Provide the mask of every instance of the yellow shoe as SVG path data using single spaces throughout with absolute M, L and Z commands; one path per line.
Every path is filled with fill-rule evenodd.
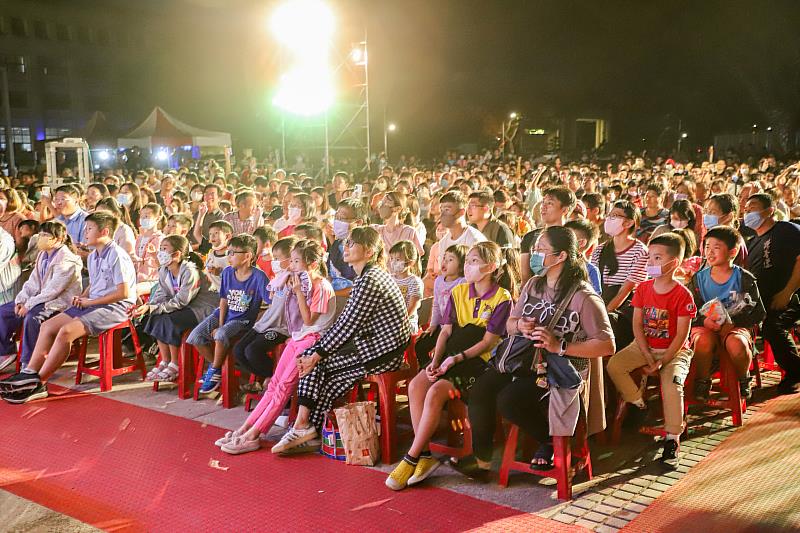
M 402 459 L 386 480 L 385 484 L 389 488 L 396 491 L 406 488 L 409 479 L 415 472 L 415 466 Z
M 413 474 L 408 480 L 407 484 L 411 486 L 421 482 L 428 478 L 441 464 L 435 457 L 431 456 L 421 457 L 420 458 Z

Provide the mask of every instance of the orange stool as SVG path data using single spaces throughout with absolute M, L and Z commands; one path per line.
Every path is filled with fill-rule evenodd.
M 621 395 L 618 395 L 617 405 L 612 426 L 611 444 L 619 444 L 621 439 L 622 425 L 629 409 L 629 404 L 623 399 Z M 660 384 L 660 379 L 658 375 L 648 376 L 645 382 L 645 389 L 643 395 L 647 404 L 652 395 L 648 395 L 648 391 L 653 392 L 657 391 L 660 400 L 661 395 Z M 639 430 L 640 433 L 654 436 L 666 437 L 666 432 L 662 426 L 642 426 Z M 643 379 L 644 374 L 640 370 L 636 370 L 630 374 L 632 379 L 637 382 Z M 684 397 L 684 416 L 688 411 L 689 403 L 685 394 Z M 689 390 L 686 386 L 689 380 L 687 379 L 684 387 L 684 391 Z M 659 408 L 664 404 L 659 402 Z M 684 425 L 684 432 L 688 429 Z
M 581 447 L 573 450 L 571 437 L 553 436 L 554 458 L 554 467 L 549 470 L 542 470 L 532 469 L 530 462 L 516 461 L 516 455 L 519 432 L 519 427 L 512 424 L 506 442 L 499 474 L 499 484 L 507 488 L 510 471 L 516 471 L 530 473 L 540 476 L 556 479 L 557 483 L 557 493 L 559 500 L 572 500 L 572 481 L 575 475 L 582 470 L 586 471 L 589 480 L 592 480 L 592 466 L 586 431 L 586 425 L 584 420 L 580 419 L 576 428 L 575 440 Z M 572 464 L 573 457 L 577 459 L 576 464 Z
M 99 360 L 95 363 L 86 363 L 86 356 L 88 337 L 78 338 L 79 348 L 78 364 L 75 383 L 80 385 L 83 374 L 93 375 L 100 378 L 100 390 L 104 393 L 112 389 L 112 377 L 139 371 L 142 375 L 142 380 L 147 376 L 141 349 L 135 328 L 129 319 L 101 333 L 98 338 L 99 342 Z M 121 348 L 122 332 L 128 328 L 131 332 L 135 353 L 133 357 L 124 357 Z

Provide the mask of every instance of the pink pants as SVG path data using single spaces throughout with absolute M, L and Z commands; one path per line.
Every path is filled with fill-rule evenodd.
M 298 341 L 289 340 L 286 344 L 274 373 L 262 398 L 247 419 L 247 424 L 252 427 L 257 427 L 261 433 L 266 433 L 274 423 L 294 391 L 299 380 L 299 375 L 296 363 L 297 358 L 307 349 L 314 345 L 321 336 L 317 334 L 310 334 Z

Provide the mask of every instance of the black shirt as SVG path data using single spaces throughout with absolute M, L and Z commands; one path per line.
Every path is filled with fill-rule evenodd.
M 536 228 L 527 233 L 523 238 L 521 242 L 521 246 L 520 251 L 521 254 L 529 254 L 532 248 L 543 231 L 544 228 Z
M 790 222 L 779 221 L 764 235 L 753 237 L 748 244 L 748 269 L 756 276 L 762 300 L 767 308 L 773 296 L 782 290 L 790 280 L 796 259 L 800 254 L 800 226 Z

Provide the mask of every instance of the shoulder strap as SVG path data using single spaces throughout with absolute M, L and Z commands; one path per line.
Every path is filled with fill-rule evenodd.
M 580 283 L 576 283 L 570 287 L 565 296 L 561 301 L 555 312 L 552 316 L 546 327 L 548 330 L 552 331 L 552 329 L 559 321 L 580 285 Z M 542 348 L 536 348 L 532 362 L 532 369 L 535 373 L 537 364 L 543 360 Z

